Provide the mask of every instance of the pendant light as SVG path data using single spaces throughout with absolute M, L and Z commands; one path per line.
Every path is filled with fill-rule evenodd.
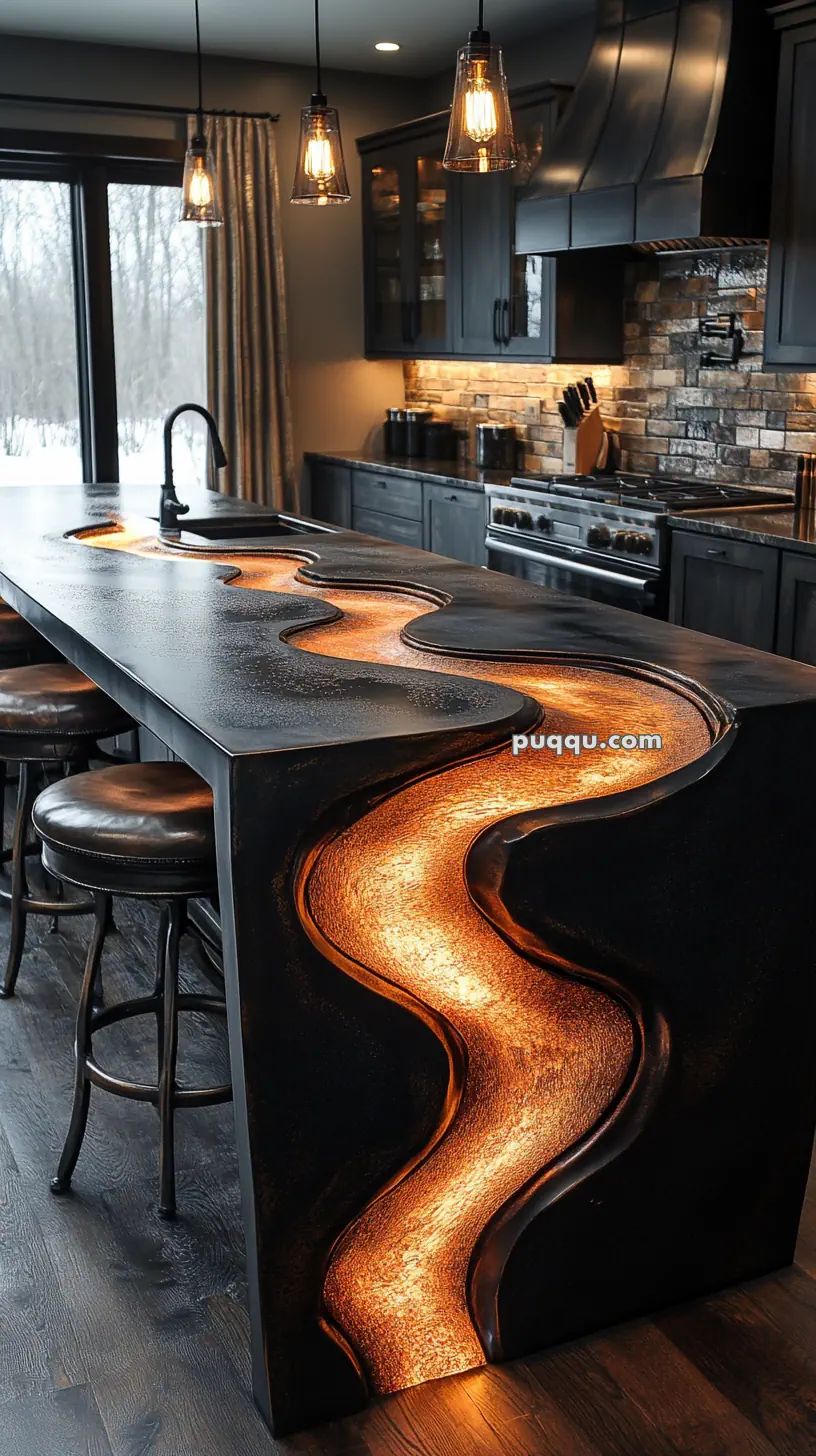
M 190 142 L 186 153 L 179 220 L 185 223 L 194 223 L 202 227 L 216 227 L 222 225 L 222 220 L 213 155 L 206 142 L 203 109 L 202 58 L 200 33 L 199 0 L 195 0 L 196 43 L 198 82 L 198 98 L 196 131 Z
M 310 105 L 302 109 L 299 149 L 291 202 L 321 206 L 349 202 L 350 198 L 337 110 L 328 106 L 326 95 L 322 92 L 319 19 L 319 0 L 315 0 L 316 90 L 312 95 Z
M 516 165 L 517 153 L 502 53 L 500 48 L 491 44 L 490 35 L 483 27 L 484 0 L 479 0 L 478 28 L 470 32 L 468 43 L 458 52 L 456 80 L 446 149 L 443 166 L 450 171 L 487 173 L 512 169 Z

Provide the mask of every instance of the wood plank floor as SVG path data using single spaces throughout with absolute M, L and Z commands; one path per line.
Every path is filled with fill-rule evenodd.
M 509 1366 L 422 1387 L 385 1401 L 355 1418 L 288 1440 L 273 1442 L 252 1405 L 236 1165 L 229 1107 L 183 1113 L 179 1119 L 180 1221 L 168 1227 L 155 1215 L 157 1122 L 153 1110 L 96 1093 L 73 1197 L 55 1201 L 48 1193 L 70 1107 L 72 1020 L 88 922 L 66 920 L 58 936 L 40 919 L 33 922 L 16 1000 L 0 1004 L 0 1453 L 4 1456 L 427 1456 L 760 1456 L 816 1452 L 816 1184 L 812 1178 L 795 1267 L 773 1277 Z M 118 999 L 148 984 L 153 953 L 154 911 L 121 903 L 105 969 L 108 997 Z M 223 1035 L 197 1020 L 181 1051 L 188 1074 L 208 1078 L 224 1069 Z M 108 1064 L 151 1072 L 154 1035 L 132 1028 L 108 1030 Z M 0 910 L 0 954 L 5 957 L 8 917 Z M 189 957 L 183 974 L 190 985 L 199 977 Z

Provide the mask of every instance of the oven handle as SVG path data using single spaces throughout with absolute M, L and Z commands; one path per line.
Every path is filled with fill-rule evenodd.
M 570 558 L 560 557 L 497 540 L 489 535 L 485 543 L 487 549 L 514 555 L 538 563 L 572 571 L 576 573 L 615 583 L 624 587 L 645 591 L 656 584 L 652 578 L 633 577 L 619 572 L 602 568 Z

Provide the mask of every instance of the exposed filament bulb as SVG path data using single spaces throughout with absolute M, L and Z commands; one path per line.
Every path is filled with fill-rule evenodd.
M 482 59 L 472 63 L 472 77 L 465 95 L 465 130 L 475 143 L 486 143 L 495 137 L 498 131 L 498 118 L 492 86 L 485 76 L 486 64 Z

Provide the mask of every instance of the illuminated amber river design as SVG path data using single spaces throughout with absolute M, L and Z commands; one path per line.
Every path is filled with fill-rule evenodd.
M 509 947 L 474 904 L 465 885 L 464 861 L 474 838 L 510 815 L 609 795 L 662 777 L 704 754 L 712 742 L 708 721 L 690 699 L 642 676 L 565 663 L 459 659 L 421 652 L 400 638 L 406 624 L 437 607 L 419 595 L 309 584 L 297 577 L 305 556 L 195 551 L 186 558 L 241 570 L 233 586 L 319 598 L 343 611 L 340 621 L 298 629 L 292 644 L 314 653 L 484 679 L 529 695 L 543 706 L 548 733 L 598 735 L 601 741 L 617 731 L 662 735 L 663 752 L 587 752 L 578 757 L 531 751 L 513 758 L 509 746 L 438 772 L 399 790 L 323 845 L 312 862 L 302 900 L 308 932 L 331 960 L 388 993 L 396 986 L 454 1028 L 467 1048 L 467 1071 L 457 1099 L 441 1114 L 440 1134 L 428 1154 L 361 1213 L 334 1248 L 325 1280 L 325 1310 L 357 1352 L 373 1390 L 389 1392 L 486 1363 L 468 1307 L 468 1266 L 484 1228 L 522 1187 L 610 1117 L 631 1072 L 637 1041 L 629 1011 L 606 991 L 529 960 Z M 86 543 L 179 560 L 180 551 L 159 545 L 151 522 L 133 521 L 116 528 L 82 533 Z

